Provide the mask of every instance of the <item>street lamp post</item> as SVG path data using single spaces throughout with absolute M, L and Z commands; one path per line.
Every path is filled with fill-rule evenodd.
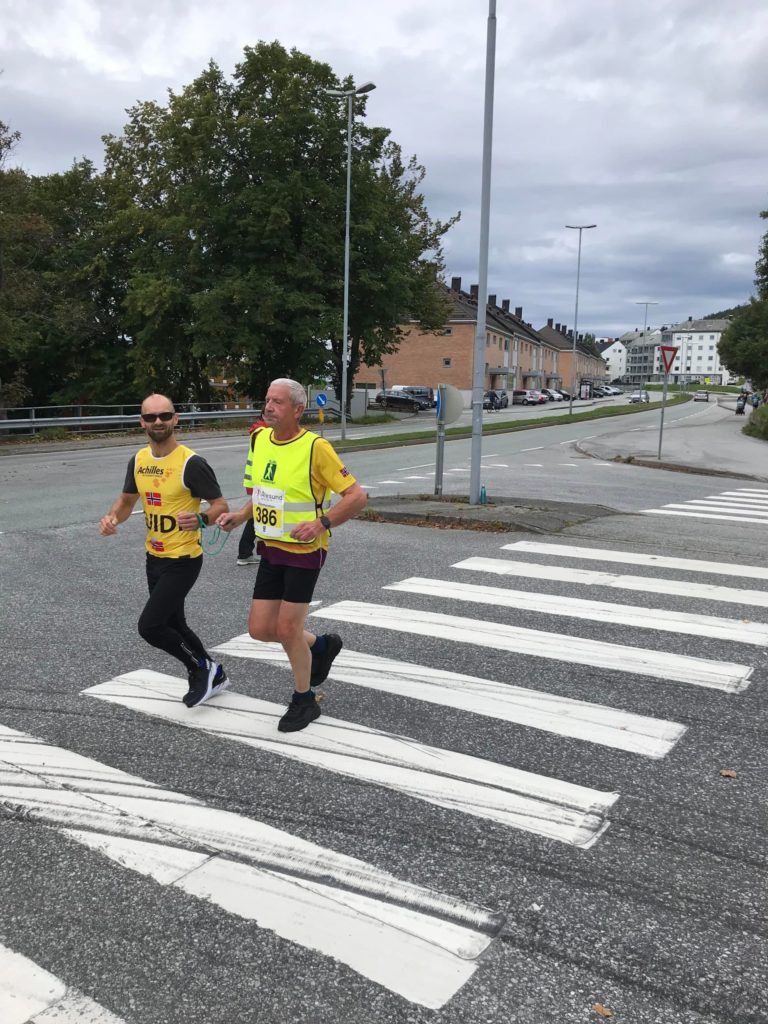
M 576 350 L 578 334 L 579 285 L 580 283 L 580 271 L 582 236 L 582 231 L 595 228 L 598 225 L 592 224 L 587 225 L 566 225 L 567 229 L 579 230 L 577 269 L 575 309 L 573 335 L 572 358 L 572 381 L 569 404 L 569 415 L 573 415 L 573 400 L 576 383 Z
M 658 301 L 650 300 L 639 300 L 634 303 L 636 304 L 644 306 L 644 318 L 643 339 L 645 345 L 645 338 L 647 330 L 648 308 L 649 305 L 655 305 L 659 304 Z M 639 390 L 642 392 L 642 374 L 641 379 L 638 385 Z
M 350 243 L 351 177 L 352 133 L 353 115 L 353 102 L 355 97 L 372 91 L 376 86 L 371 81 L 350 90 L 324 89 L 327 95 L 346 98 L 348 110 L 345 227 L 344 269 L 343 290 L 343 328 L 341 386 L 341 440 L 346 440 L 346 430 L 349 350 L 348 323 L 349 290 Z

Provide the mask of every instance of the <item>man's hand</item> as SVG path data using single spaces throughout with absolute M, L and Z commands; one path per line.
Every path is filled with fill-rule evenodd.
M 118 521 L 117 517 L 110 513 L 101 518 L 98 525 L 99 531 L 102 536 L 106 536 L 115 535 L 117 531 Z
M 218 517 L 215 522 L 224 532 L 228 533 L 237 528 L 244 521 L 241 517 L 241 512 L 225 512 Z
M 193 531 L 201 528 L 196 514 L 188 511 L 178 512 L 176 518 L 179 529 L 185 531 Z
M 308 542 L 317 538 L 326 531 L 319 518 L 309 522 L 298 523 L 290 532 L 290 536 L 299 541 Z

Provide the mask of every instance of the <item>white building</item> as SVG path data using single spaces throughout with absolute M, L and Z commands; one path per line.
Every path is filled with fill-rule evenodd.
M 678 348 L 669 378 L 670 382 L 681 383 L 699 382 L 704 383 L 725 384 L 731 375 L 727 369 L 721 364 L 718 351 L 718 343 L 723 332 L 730 323 L 728 319 L 706 320 L 695 320 L 690 316 L 688 320 L 665 329 L 662 333 L 661 345 Z M 654 379 L 663 380 L 664 370 L 659 350 L 655 352 Z
M 598 342 L 598 346 L 601 355 L 606 364 L 605 377 L 609 382 L 622 377 L 626 374 L 627 364 L 627 347 L 620 339 L 612 340 L 604 344 Z

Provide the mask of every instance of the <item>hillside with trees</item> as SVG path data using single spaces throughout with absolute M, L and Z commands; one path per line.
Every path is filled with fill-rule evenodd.
M 731 371 L 751 381 L 755 387 L 761 390 L 768 388 L 768 231 L 762 240 L 757 259 L 755 280 L 756 294 L 748 305 L 737 307 L 732 322 L 721 337 L 718 347 L 721 360 Z M 768 209 L 760 213 L 761 219 L 768 220 Z

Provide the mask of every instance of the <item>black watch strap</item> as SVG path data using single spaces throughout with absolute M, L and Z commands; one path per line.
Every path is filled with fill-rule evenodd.
M 331 530 L 331 523 L 329 519 L 326 515 L 322 515 L 319 517 L 322 524 L 326 530 Z

